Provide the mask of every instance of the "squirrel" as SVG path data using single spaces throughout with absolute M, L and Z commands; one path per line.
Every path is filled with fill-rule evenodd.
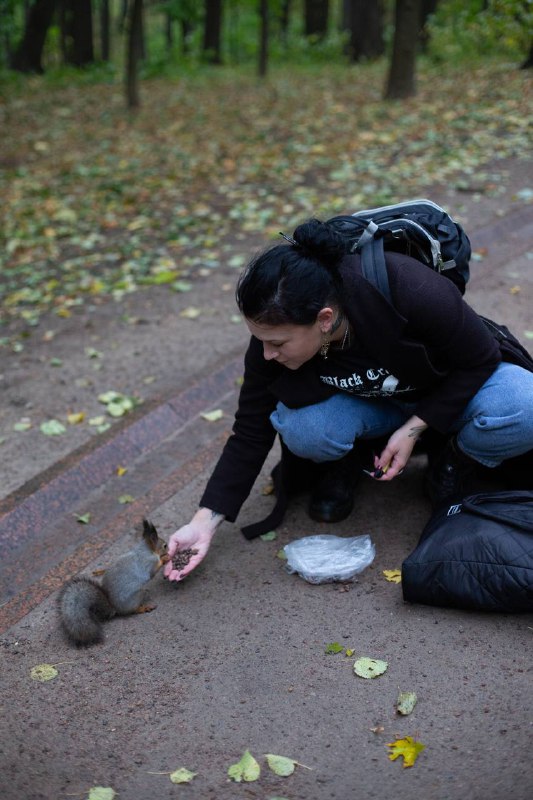
M 60 591 L 57 602 L 61 625 L 69 640 L 79 646 L 86 646 L 98 643 L 103 639 L 102 623 L 117 615 L 124 615 L 149 612 L 155 609 L 155 605 L 143 604 L 144 586 L 169 559 L 166 542 L 160 538 L 154 525 L 144 518 L 142 538 L 133 548 L 122 554 L 112 566 L 106 570 L 101 584 L 94 579 L 82 576 L 73 578 L 66 582 Z

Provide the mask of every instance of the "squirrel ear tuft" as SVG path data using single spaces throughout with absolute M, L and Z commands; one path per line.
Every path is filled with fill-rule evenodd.
M 143 536 L 145 539 L 154 540 L 156 541 L 158 539 L 158 535 L 157 530 L 153 524 L 148 519 L 143 519 Z

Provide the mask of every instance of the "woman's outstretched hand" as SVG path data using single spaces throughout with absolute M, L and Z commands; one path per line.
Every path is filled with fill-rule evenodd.
M 429 426 L 417 416 L 413 416 L 401 427 L 394 432 L 389 439 L 386 446 L 380 455 L 374 458 L 374 476 L 376 480 L 387 481 L 392 480 L 403 471 L 411 455 L 416 442 L 419 437 Z
M 179 529 L 171 536 L 168 545 L 169 560 L 164 569 L 164 576 L 172 581 L 180 581 L 199 565 L 207 553 L 218 524 L 224 519 L 223 515 L 206 508 L 201 508 L 194 516 L 190 522 Z

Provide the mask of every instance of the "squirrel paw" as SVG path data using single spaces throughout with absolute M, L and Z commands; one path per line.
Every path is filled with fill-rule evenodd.
M 135 612 L 137 614 L 148 613 L 152 611 L 157 608 L 157 605 L 151 604 L 145 604 L 138 607 Z

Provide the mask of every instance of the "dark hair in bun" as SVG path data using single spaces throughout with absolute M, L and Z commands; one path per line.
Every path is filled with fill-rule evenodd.
M 272 325 L 287 324 L 313 324 L 320 310 L 327 305 L 342 306 L 342 283 L 339 271 L 340 262 L 348 251 L 344 239 L 326 223 L 312 219 L 296 227 L 290 245 L 283 244 L 277 245 L 254 258 L 246 268 L 239 279 L 236 291 L 237 304 L 245 317 L 255 322 Z

